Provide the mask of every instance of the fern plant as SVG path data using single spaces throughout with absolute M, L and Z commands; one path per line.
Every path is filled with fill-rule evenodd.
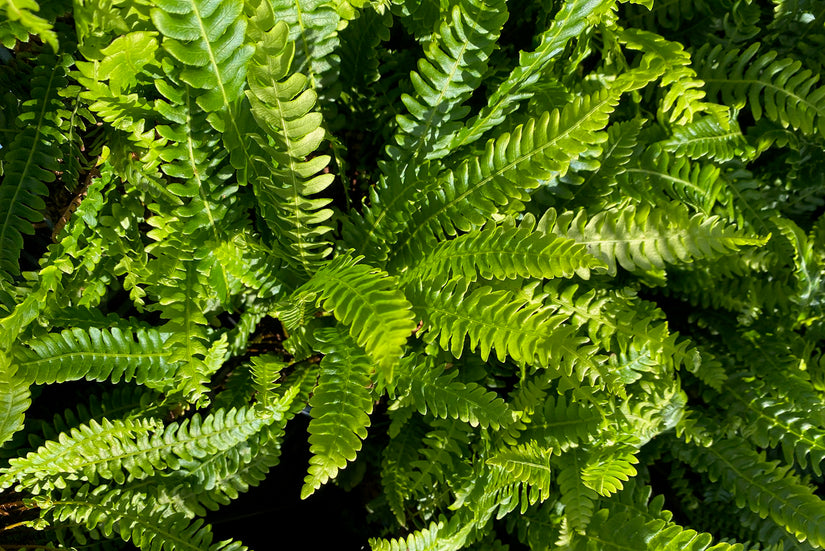
M 245 0 L 186 0 L 75 2 L 6 0 L 0 5 L 0 469 L 0 549 L 113 549 L 241 551 L 254 534 L 219 536 L 206 519 L 277 472 L 285 439 L 297 437 L 297 416 L 308 415 L 307 463 L 300 492 L 286 498 L 311 500 L 334 484 L 357 493 L 369 533 L 358 535 L 375 550 L 785 550 L 825 548 L 825 405 L 825 104 L 823 7 L 814 1 L 496 0 Z

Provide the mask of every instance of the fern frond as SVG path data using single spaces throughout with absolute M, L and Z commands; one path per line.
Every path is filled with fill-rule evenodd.
M 57 441 L 49 441 L 25 457 L 12 459 L 9 466 L 0 476 L 3 487 L 16 483 L 28 488 L 64 488 L 69 480 L 83 480 L 95 484 L 102 480 L 113 480 L 121 485 L 126 479 L 143 479 L 165 469 L 179 469 L 181 464 L 206 457 L 230 448 L 242 442 L 275 420 L 276 415 L 264 416 L 258 414 L 255 408 L 220 410 L 204 418 L 197 414 L 179 424 L 175 422 L 163 427 L 152 421 L 144 419 L 91 421 L 59 436 Z
M 638 158 L 636 162 L 627 167 L 620 181 L 620 185 L 624 194 L 656 204 L 659 194 L 672 200 L 680 201 L 709 216 L 718 202 L 726 202 L 727 181 L 720 177 L 721 169 L 713 164 L 705 164 L 691 161 L 685 157 L 676 157 L 667 153 L 656 144 Z
M 12 362 L 5 352 L 0 351 L 0 404 L 2 404 L 0 418 L 0 445 L 11 439 L 14 434 L 23 427 L 26 411 L 31 403 L 29 385 L 22 379 L 14 375 Z
M 470 111 L 463 104 L 480 84 L 487 65 L 487 60 L 507 18 L 506 4 L 500 0 L 463 0 L 452 8 L 449 18 L 443 22 L 428 45 L 424 58 L 418 62 L 418 71 L 410 73 L 416 97 L 405 94 L 400 97 L 410 114 L 396 117 L 400 129 L 393 140 L 399 145 L 388 147 L 388 154 L 395 163 L 409 163 L 413 160 L 436 159 L 446 156 L 451 151 L 448 140 L 460 126 L 459 121 Z
M 244 43 L 245 38 L 246 22 L 242 12 L 243 4 L 226 0 L 161 0 L 151 12 L 152 21 L 164 37 L 162 46 L 172 57 L 183 65 L 180 75 L 181 80 L 196 89 L 203 90 L 194 101 L 207 113 L 227 110 L 241 96 L 245 75 L 246 64 L 253 53 L 253 47 Z M 218 117 L 210 117 L 219 130 L 223 130 L 222 119 Z
M 275 391 L 279 385 L 277 381 L 280 377 L 280 373 L 288 364 L 279 357 L 269 354 L 252 357 L 250 369 L 256 395 L 256 401 L 266 409 L 272 408 L 273 400 L 277 398 Z
M 810 487 L 801 483 L 790 471 L 790 466 L 781 466 L 775 461 L 766 461 L 764 455 L 751 450 L 743 440 L 736 438 L 715 441 L 711 447 L 701 447 L 679 444 L 674 446 L 674 452 L 677 457 L 701 472 L 707 472 L 712 481 L 720 481 L 721 485 L 733 494 L 737 507 L 746 507 L 761 516 L 768 516 L 800 541 L 808 541 L 815 546 L 825 545 L 825 526 L 820 520 L 825 517 L 825 502 L 814 494 Z
M 343 253 L 318 270 L 308 282 L 296 290 L 292 297 L 293 300 L 313 300 L 347 326 L 350 334 L 358 345 L 363 347 L 370 356 L 386 371 L 387 379 L 391 379 L 392 366 L 402 354 L 402 349 L 415 326 L 409 304 L 404 296 L 397 289 L 396 279 L 382 271 L 358 262 L 364 257 L 354 257 Z
M 58 52 L 58 37 L 53 28 L 53 23 L 46 19 L 35 14 L 40 11 L 41 7 L 35 0 L 5 0 L 0 8 L 4 16 L 0 33 L 0 40 L 6 48 L 13 48 L 15 40 L 28 41 L 30 34 L 40 37 L 45 42 L 50 45 L 54 52 Z
M 586 465 L 582 468 L 581 475 L 583 484 L 603 496 L 609 496 L 624 488 L 623 483 L 636 476 L 637 472 L 633 465 L 639 462 L 635 449 L 625 449 L 612 447 L 606 447 L 588 452 Z
M 487 459 L 487 463 L 501 468 L 508 473 L 508 477 L 514 482 L 525 484 L 531 487 L 539 494 L 538 501 L 545 501 L 551 494 L 551 482 L 555 467 L 550 460 L 554 450 L 542 448 L 534 443 L 530 443 L 500 450 Z
M 554 450 L 566 450 L 579 443 L 586 442 L 595 437 L 604 424 L 605 420 L 597 410 L 581 403 L 568 400 L 563 394 L 556 397 L 548 396 L 542 407 L 534 413 L 522 434 L 521 439 L 525 441 L 535 441 Z
M 608 265 L 608 272 L 615 275 L 617 264 L 630 271 L 664 270 L 667 264 L 691 263 L 694 259 L 713 258 L 734 252 L 745 246 L 759 246 L 767 242 L 767 238 L 752 237 L 730 226 L 726 226 L 717 216 L 705 217 L 698 214 L 690 216 L 686 208 L 677 202 L 654 209 L 645 205 L 636 206 L 632 205 L 600 212 L 587 221 L 582 210 L 574 216 L 569 212 L 560 216 L 553 231 L 587 245 L 590 252 Z
M 596 545 L 598 549 L 608 551 L 619 551 L 627 548 L 651 551 L 745 551 L 743 544 L 713 543 L 713 537 L 707 533 L 699 533 L 694 530 L 684 528 L 676 524 L 659 519 L 650 520 L 646 522 L 644 518 L 630 513 L 615 513 L 608 509 L 600 509 L 592 518 L 586 530 L 580 534 L 574 534 L 570 543 L 563 547 L 566 551 L 585 551 Z M 622 534 L 621 539 L 616 538 L 616 534 Z
M 676 126 L 691 123 L 698 113 L 707 113 L 724 125 L 728 120 L 728 111 L 725 106 L 701 101 L 705 96 L 704 82 L 698 78 L 689 53 L 685 51 L 681 43 L 667 40 L 655 33 L 638 29 L 620 29 L 619 40 L 629 48 L 643 52 L 645 56 L 655 59 L 664 64 L 666 69 L 662 77 L 661 85 L 669 88 L 661 100 L 659 118 Z
M 658 143 L 664 150 L 679 156 L 686 156 L 692 159 L 706 159 L 718 162 L 726 162 L 736 158 L 743 159 L 749 159 L 755 157 L 755 151 L 742 134 L 738 124 L 731 120 L 727 129 L 714 116 L 704 116 L 697 118 L 690 123 L 682 125 L 677 125 L 672 128 L 672 136 Z
M 465 345 L 465 339 L 469 336 L 469 350 L 478 352 L 485 362 L 493 350 L 500 362 L 509 356 L 518 362 L 530 363 L 548 367 L 557 367 L 563 351 L 568 347 L 578 348 L 584 341 L 574 336 L 568 328 L 561 325 L 567 316 L 554 314 L 552 309 L 531 302 L 508 291 L 496 290 L 486 286 L 471 289 L 469 283 L 460 279 L 453 279 L 442 285 L 419 282 L 407 291 L 416 311 L 424 321 L 422 331 L 426 342 L 437 342 L 441 348 L 450 352 L 457 358 L 461 358 Z
M 162 509 L 148 503 L 140 494 L 130 493 L 121 494 L 120 489 L 109 489 L 104 486 L 93 489 L 85 484 L 79 491 L 68 490 L 56 499 L 40 499 L 37 504 L 56 520 L 67 521 L 83 526 L 88 530 L 99 530 L 106 538 L 117 534 L 125 541 L 130 541 L 143 551 L 156 551 L 162 549 L 166 551 L 249 551 L 246 547 L 230 540 L 212 543 L 213 537 L 210 526 L 201 519 L 190 521 L 184 513 L 177 513 Z
M 815 87 L 820 76 L 803 67 L 802 62 L 788 57 L 779 57 L 774 50 L 759 55 L 761 45 L 755 42 L 743 52 L 737 49 L 727 49 L 720 45 L 713 47 L 708 43 L 695 54 L 697 71 L 704 80 L 710 97 L 720 97 L 728 105 L 736 107 L 748 107 L 755 120 L 761 119 L 763 115 L 786 128 L 790 126 L 806 135 L 825 135 L 825 86 Z
M 584 246 L 552 234 L 532 230 L 528 226 L 513 227 L 491 225 L 481 230 L 475 230 L 451 240 L 442 242 L 418 265 L 404 273 L 403 279 L 408 281 L 419 277 L 431 279 L 435 277 L 448 279 L 450 275 L 459 276 L 471 282 L 480 277 L 486 279 L 544 278 L 571 277 L 575 274 L 585 278 L 591 268 L 600 267 L 601 263 L 588 254 Z
M 41 213 L 45 206 L 43 199 L 48 193 L 47 183 L 53 182 L 61 168 L 60 160 L 63 156 L 60 147 L 67 140 L 60 129 L 63 105 L 58 96 L 58 91 L 67 86 L 66 67 L 73 61 L 67 56 L 57 57 L 43 54 L 37 58 L 38 63 L 32 76 L 31 98 L 22 103 L 18 121 L 21 127 L 13 141 L 3 149 L 3 178 L 0 184 L 0 279 L 9 280 L 20 273 L 18 259 L 23 246 L 23 234 L 34 234 L 32 223 L 40 222 L 43 217 Z
M 340 16 L 333 5 L 323 0 L 270 0 L 275 22 L 285 21 L 289 30 L 288 41 L 296 45 L 293 72 L 307 75 L 310 87 L 326 102 L 335 99 L 337 94 L 336 83 L 340 70 L 341 59 L 338 53 L 339 41 L 338 33 L 340 21 Z
M 558 483 L 561 494 L 560 501 L 564 508 L 564 514 L 570 525 L 576 532 L 583 532 L 589 523 L 594 511 L 595 503 L 598 498 L 598 494 L 582 481 L 582 470 L 585 466 L 584 457 L 581 451 L 574 449 L 562 455 L 557 461 L 561 465 L 557 475 Z
M 81 379 L 102 381 L 109 380 L 115 383 L 132 381 L 161 391 L 167 390 L 174 379 L 175 363 L 169 357 L 168 349 L 159 331 L 141 328 L 134 330 L 127 328 L 100 329 L 93 327 L 86 330 L 78 328 L 64 330 L 60 333 L 53 333 L 25 342 L 25 346 L 15 348 L 15 361 L 19 376 L 36 384 L 49 384 Z
M 422 362 L 421 367 L 412 371 L 408 384 L 409 399 L 422 415 L 429 413 L 435 417 L 458 419 L 473 426 L 490 427 L 497 430 L 509 427 L 515 423 L 515 415 L 504 401 L 494 393 L 475 383 L 463 383 L 455 380 L 458 373 L 454 370 L 445 374 L 443 368 L 434 368 Z
M 317 335 L 321 345 L 321 350 L 325 355 L 322 361 L 318 384 L 310 401 L 312 419 L 308 427 L 311 457 L 309 469 L 301 491 L 301 498 L 305 499 L 329 480 L 335 478 L 339 470 L 345 468 L 348 461 L 354 461 L 357 453 L 361 448 L 361 440 L 366 438 L 373 406 L 370 375 L 374 367 L 369 357 L 343 333 L 335 330 L 327 330 Z
M 533 52 L 521 52 L 519 56 L 519 65 L 513 69 L 505 81 L 491 94 L 486 107 L 452 138 L 449 149 L 453 151 L 459 148 L 470 144 L 482 137 L 487 131 L 497 126 L 511 113 L 517 109 L 522 101 L 532 96 L 543 75 L 562 53 L 569 42 L 580 35 L 589 25 L 595 25 L 612 10 L 616 0 L 567 0 L 559 10 L 550 27 L 539 36 L 539 45 Z
M 324 237 L 332 228 L 324 224 L 333 212 L 326 208 L 330 199 L 311 199 L 307 197 L 324 190 L 332 183 L 334 175 L 322 172 L 330 161 L 329 155 L 319 155 L 307 160 L 318 148 L 325 136 L 321 113 L 314 111 L 317 95 L 307 84 L 307 78 L 291 69 L 296 44 L 287 41 L 288 31 L 286 23 L 280 22 L 265 34 L 259 44 L 249 69 L 249 90 L 247 94 L 255 118 L 274 145 L 259 143 L 267 158 L 258 159 L 255 164 L 260 164 L 254 186 L 264 218 L 284 248 L 290 251 L 298 260 L 298 264 L 308 273 L 312 273 L 331 249 Z

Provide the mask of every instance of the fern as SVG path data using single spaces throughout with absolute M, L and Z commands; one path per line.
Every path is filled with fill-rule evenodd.
M 302 499 L 308 497 L 323 484 L 336 476 L 337 472 L 345 467 L 348 461 L 354 460 L 363 440 L 367 435 L 372 404 L 370 393 L 370 379 L 371 363 L 368 357 L 342 334 L 331 331 L 319 335 L 326 353 L 322 364 L 317 387 L 310 402 L 312 419 L 309 428 L 310 450 L 313 454 L 301 493 Z
M 760 43 L 754 43 L 743 52 L 735 48 L 723 53 L 721 46 L 711 47 L 707 45 L 698 51 L 696 56 L 699 61 L 699 73 L 707 84 L 711 97 L 721 96 L 725 103 L 739 107 L 747 106 L 756 121 L 764 115 L 769 119 L 785 127 L 789 126 L 807 135 L 818 133 L 823 136 L 823 114 L 825 110 L 825 89 L 814 87 L 820 77 L 803 67 L 800 61 L 789 58 L 778 58 L 774 50 L 759 55 Z

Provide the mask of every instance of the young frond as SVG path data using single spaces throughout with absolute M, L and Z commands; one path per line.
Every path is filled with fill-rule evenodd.
M 750 159 L 755 155 L 755 149 L 747 142 L 740 129 L 738 123 L 731 121 L 728 128 L 724 127 L 714 116 L 697 117 L 693 122 L 682 125 L 677 125 L 672 128 L 672 136 L 658 143 L 664 150 L 677 156 L 686 156 L 693 160 L 704 159 L 717 162 L 725 162 L 738 158 Z
M 296 45 L 287 40 L 288 30 L 286 23 L 280 22 L 263 36 L 249 67 L 249 90 L 245 93 L 250 102 L 253 115 L 266 137 L 260 137 L 264 157 L 254 159 L 256 177 L 253 184 L 264 219 L 284 248 L 290 251 L 304 271 L 311 274 L 330 251 L 330 246 L 324 237 L 332 228 L 324 224 L 332 214 L 328 199 L 312 199 L 307 196 L 321 192 L 332 183 L 334 176 L 329 173 L 323 173 L 331 158 L 327 155 L 313 155 L 325 138 L 321 113 L 315 110 L 317 95 L 313 89 L 307 87 L 307 77 L 291 69 Z M 267 138 L 274 142 L 274 146 L 268 143 Z

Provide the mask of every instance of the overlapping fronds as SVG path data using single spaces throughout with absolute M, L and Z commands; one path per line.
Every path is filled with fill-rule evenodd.
M 577 348 L 583 341 L 561 324 L 567 316 L 554 314 L 552 309 L 536 304 L 511 292 L 484 287 L 471 288 L 469 282 L 459 279 L 453 279 L 442 285 L 431 282 L 420 282 L 408 288 L 408 294 L 416 311 L 424 321 L 422 331 L 427 342 L 437 342 L 442 349 L 449 351 L 457 358 L 461 357 L 465 347 L 465 339 L 469 338 L 469 350 L 478 352 L 485 361 L 493 350 L 499 361 L 504 361 L 508 356 L 519 362 L 535 363 L 545 367 L 556 367 L 563 350 L 567 347 Z
M 55 499 L 42 499 L 38 504 L 53 518 L 63 522 L 67 521 L 90 530 L 98 529 L 103 536 L 108 537 L 115 535 L 145 551 L 162 549 L 166 551 L 248 551 L 241 543 L 228 540 L 212 543 L 213 535 L 211 528 L 201 519 L 191 521 L 184 513 L 174 512 L 153 506 L 139 493 L 122 493 L 116 489 L 96 488 L 85 485 L 79 491 L 68 490 Z
M 3 178 L 0 184 L 0 279 L 7 280 L 20 273 L 18 261 L 23 245 L 23 235 L 33 233 L 32 223 L 40 222 L 43 218 L 42 211 L 45 206 L 43 199 L 49 192 L 47 185 L 56 179 L 55 171 L 61 171 L 62 145 L 68 140 L 61 128 L 65 109 L 57 94 L 59 90 L 67 86 L 66 67 L 73 61 L 67 56 L 58 57 L 42 54 L 32 77 L 30 97 L 23 100 L 17 122 L 18 129 L 12 142 L 3 146 Z
M 167 469 L 178 469 L 182 463 L 203 458 L 229 448 L 246 439 L 276 418 L 259 415 L 254 408 L 221 410 L 202 418 L 199 414 L 180 423 L 175 422 L 160 427 L 156 421 L 143 419 L 91 421 L 72 429 L 69 433 L 62 433 L 56 441 L 49 441 L 24 457 L 14 459 L 0 475 L 1 487 L 18 484 L 34 488 L 64 488 L 70 481 L 81 480 L 96 484 L 101 480 L 112 480 L 121 484 L 127 479 L 142 479 Z
M 825 527 L 821 521 L 825 512 L 825 501 L 815 495 L 812 489 L 791 472 L 790 466 L 783 466 L 775 461 L 766 461 L 764 455 L 751 450 L 743 441 L 735 438 L 716 441 L 710 448 L 679 444 L 674 446 L 677 457 L 701 472 L 707 472 L 712 481 L 718 481 L 724 488 L 733 493 L 736 505 L 741 508 L 746 507 L 763 517 L 768 516 L 800 541 L 808 541 L 815 546 L 822 546 L 825 542 Z
M 412 372 L 404 392 L 413 406 L 421 413 L 444 419 L 449 418 L 458 419 L 474 427 L 479 426 L 486 429 L 489 425 L 494 429 L 506 428 L 514 424 L 516 417 L 514 413 L 501 398 L 476 383 L 464 383 L 455 380 L 458 373 L 454 371 L 446 373 L 441 369 L 430 369 L 417 369 Z
M 606 16 L 615 5 L 615 0 L 567 0 L 559 10 L 549 28 L 539 35 L 539 46 L 533 51 L 520 53 L 518 66 L 513 69 L 507 78 L 490 96 L 486 107 L 455 135 L 450 144 L 450 149 L 455 149 L 470 144 L 483 136 L 489 130 L 501 123 L 507 115 L 516 110 L 521 102 L 530 97 L 540 83 L 542 74 L 558 59 L 570 41 L 581 34 L 588 26 L 597 24 L 601 18 Z
M 418 62 L 418 71 L 410 73 L 416 96 L 402 95 L 402 100 L 410 115 L 398 115 L 399 132 L 395 137 L 398 146 L 388 148 L 389 157 L 396 162 L 408 163 L 412 160 L 435 159 L 446 156 L 450 151 L 449 140 L 460 126 L 459 121 L 470 111 L 463 104 L 480 84 L 490 54 L 507 17 L 505 1 L 497 0 L 463 0 L 452 8 L 449 19 L 443 22 L 426 49 L 424 58 Z
M 428 193 L 401 233 L 389 254 L 390 263 L 410 265 L 421 258 L 422 252 L 433 246 L 437 238 L 480 227 L 496 212 L 515 208 L 529 197 L 528 191 L 538 186 L 543 179 L 566 174 L 572 160 L 591 146 L 604 142 L 605 136 L 601 131 L 607 124 L 608 118 L 624 92 L 638 85 L 634 78 L 627 77 L 606 90 L 578 98 L 560 110 L 546 113 L 487 143 L 482 155 L 473 157 L 447 173 L 440 182 L 440 188 Z
M 350 334 L 358 345 L 363 347 L 379 366 L 386 370 L 387 378 L 391 378 L 392 366 L 401 356 L 403 347 L 415 326 L 410 304 L 397 288 L 396 280 L 382 271 L 365 264 L 358 263 L 363 258 L 342 254 L 319 269 L 307 283 L 297 289 L 293 295 L 293 300 L 314 301 L 346 325 Z
M 725 162 L 737 158 L 752 158 L 755 153 L 754 148 L 748 144 L 737 123 L 731 121 L 728 128 L 724 127 L 714 116 L 705 116 L 697 118 L 689 124 L 674 126 L 670 137 L 658 143 L 664 150 L 679 156 L 686 156 L 692 159 L 705 159 L 718 162 Z
M 275 22 L 285 21 L 289 31 L 288 40 L 296 46 L 293 72 L 307 75 L 310 87 L 325 101 L 334 99 L 338 92 L 336 83 L 340 70 L 341 59 L 338 53 L 340 16 L 333 5 L 322 0 L 269 0 Z
M 605 421 L 598 411 L 589 408 L 586 404 L 569 400 L 563 394 L 555 398 L 549 396 L 541 407 L 531 417 L 527 427 L 522 434 L 522 440 L 529 441 L 534 441 L 554 449 L 565 450 L 594 438 L 597 433 L 602 427 Z
M 555 467 L 550 459 L 553 454 L 552 450 L 544 448 L 533 443 L 530 443 L 500 450 L 486 460 L 488 464 L 497 466 L 507 472 L 512 481 L 528 485 L 536 490 L 539 495 L 539 501 L 544 501 L 551 495 L 551 485 L 554 475 Z
M 345 468 L 348 461 L 354 461 L 370 424 L 369 415 L 372 411 L 373 403 L 370 374 L 374 369 L 373 361 L 354 342 L 341 332 L 330 330 L 317 335 L 324 353 L 317 386 L 310 401 L 312 419 L 308 427 L 311 457 L 309 469 L 301 493 L 302 499 L 307 497 L 329 480 L 335 478 L 339 470 Z

